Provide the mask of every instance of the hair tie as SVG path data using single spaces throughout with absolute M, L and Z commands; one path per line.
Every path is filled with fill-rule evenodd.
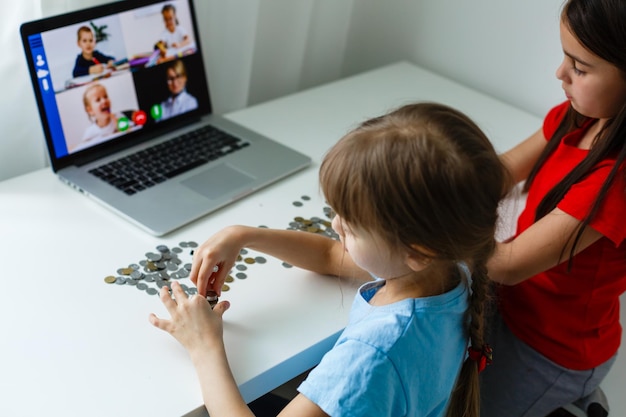
M 491 364 L 493 360 L 492 356 L 493 350 L 488 344 L 484 344 L 481 350 L 473 348 L 471 345 L 468 349 L 469 360 L 470 359 L 476 362 L 478 367 L 478 373 L 482 372 L 486 367 L 487 365 Z

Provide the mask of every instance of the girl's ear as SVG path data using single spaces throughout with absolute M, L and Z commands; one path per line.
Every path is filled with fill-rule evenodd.
M 411 247 L 412 251 L 408 252 L 405 262 L 410 269 L 417 272 L 426 269 L 430 264 L 436 256 L 436 253 L 431 250 L 419 245 L 413 244 Z

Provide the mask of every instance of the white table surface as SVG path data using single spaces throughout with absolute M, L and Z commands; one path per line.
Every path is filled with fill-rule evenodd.
M 237 223 L 286 229 L 293 217 L 323 217 L 323 203 L 317 187 L 317 165 L 326 149 L 360 121 L 411 101 L 433 100 L 462 109 L 482 127 L 500 151 L 504 151 L 539 128 L 541 119 L 407 63 L 399 63 L 229 114 L 229 118 L 313 157 L 313 166 L 160 239 L 150 236 L 57 180 L 47 168 L 0 183 L 0 258 L 4 275 L 3 299 L 0 303 L 1 330 L 0 343 L 0 416 L 177 416 L 201 413 L 202 401 L 194 370 L 185 351 L 173 338 L 148 324 L 148 313 L 166 314 L 158 298 L 129 286 L 103 283 L 104 276 L 116 274 L 117 269 L 137 262 L 161 243 L 173 247 L 184 241 L 202 241 L 226 225 Z M 234 375 L 246 399 L 252 400 L 315 365 L 345 325 L 356 285 L 284 266 L 278 260 L 267 257 L 268 263 L 250 265 L 245 280 L 236 280 L 222 298 L 231 300 L 232 307 L 225 315 L 225 341 Z M 625 404 L 618 396 L 618 374 L 623 379 L 626 364 L 619 361 L 605 385 L 612 404 Z M 293 206 L 294 201 L 304 202 L 302 207 Z M 191 260 L 186 250 L 181 258 Z

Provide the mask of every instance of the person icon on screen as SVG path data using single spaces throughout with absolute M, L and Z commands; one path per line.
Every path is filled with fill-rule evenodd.
M 164 120 L 190 111 L 195 109 L 199 106 L 197 99 L 186 91 L 187 77 L 187 70 L 182 60 L 177 60 L 168 65 L 166 72 L 166 79 L 168 88 L 170 95 L 166 100 L 161 103 L 161 116 L 160 120 Z
M 114 67 L 115 58 L 104 54 L 95 49 L 96 43 L 92 30 L 87 26 L 81 26 L 77 32 L 77 44 L 81 50 L 81 53 L 77 56 L 73 72 L 73 77 L 89 75 L 101 74 L 107 69 L 115 68 Z
M 183 48 L 191 43 L 191 38 L 185 29 L 179 25 L 176 15 L 176 10 L 175 6 L 168 4 L 163 7 L 161 12 L 164 20 L 165 28 L 161 35 L 159 40 L 163 43 L 164 47 L 168 49 L 179 49 Z
M 136 125 L 135 120 L 135 116 L 136 112 L 130 110 L 118 113 L 112 112 L 112 105 L 107 90 L 102 84 L 94 83 L 85 89 L 83 96 L 83 105 L 91 123 L 86 129 L 82 138 L 82 142 L 90 142 L 94 144 L 116 133 L 125 131 Z

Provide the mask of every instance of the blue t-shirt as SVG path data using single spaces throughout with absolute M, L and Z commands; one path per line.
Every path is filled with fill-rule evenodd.
M 469 293 L 466 284 L 462 283 L 447 293 L 431 297 L 406 299 L 392 304 L 381 306 L 372 306 L 368 302 L 385 281 L 379 280 L 364 284 L 359 290 L 352 307 L 348 324 L 333 348 L 323 357 L 319 365 L 311 371 L 306 380 L 297 389 L 332 417 L 349 416 L 361 417 L 368 416 L 384 417 L 419 416 L 435 417 L 444 415 L 450 395 L 466 354 L 468 336 L 464 325 Z

